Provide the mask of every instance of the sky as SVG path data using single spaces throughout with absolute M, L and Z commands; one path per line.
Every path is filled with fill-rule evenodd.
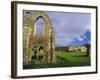
M 55 36 L 55 40 L 56 46 L 63 46 L 74 45 L 78 46 L 76 45 L 80 45 L 84 43 L 84 44 L 88 42 L 90 39 L 90 35 L 89 35 L 91 32 L 91 15 L 88 13 L 83 13 L 67 12 L 46 12 L 44 13 L 48 14 L 49 18 L 51 19 L 54 30 Z M 85 36 L 87 38 L 85 38 L 81 36 Z
M 56 12 L 48 11 L 44 11 L 44 13 L 46 13 L 49 17 L 52 23 L 54 31 L 55 41 L 56 46 L 63 47 L 70 46 L 68 45 L 76 46 L 85 45 L 83 44 L 90 43 L 91 41 L 91 14 L 89 13 L 83 13 L 67 12 Z M 38 23 L 36 23 L 38 27 L 37 28 L 37 32 L 40 34 L 43 32 L 42 29 L 43 28 L 38 26 L 41 26 L 43 23 L 43 19 L 40 18 L 37 22 Z

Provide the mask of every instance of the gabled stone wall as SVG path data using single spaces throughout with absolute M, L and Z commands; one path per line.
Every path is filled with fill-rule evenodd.
M 44 57 L 43 55 L 44 59 L 44 61 L 49 62 L 55 62 L 55 48 L 54 37 L 54 33 L 52 25 L 50 19 L 48 15 L 41 11 L 31 11 L 31 16 L 24 16 L 23 23 L 24 24 L 23 27 L 24 27 L 23 30 L 23 37 L 24 35 L 23 40 L 23 48 L 24 46 L 23 51 L 24 58 L 23 56 L 24 60 L 24 64 L 29 64 L 30 61 L 31 63 L 32 52 L 35 48 L 39 49 L 37 48 L 41 45 L 43 48 Z M 44 21 L 43 25 L 44 29 L 44 34 L 41 39 L 44 41 L 40 42 L 39 42 L 38 38 L 39 36 L 34 33 L 36 25 L 35 27 L 35 25 L 38 17 L 43 17 Z

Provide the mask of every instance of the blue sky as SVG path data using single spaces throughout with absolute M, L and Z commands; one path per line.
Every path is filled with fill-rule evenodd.
M 49 17 L 52 23 L 55 35 L 55 42 L 56 46 L 62 46 L 62 47 L 70 45 L 76 46 L 85 44 L 91 42 L 91 36 L 90 38 L 91 34 L 91 14 L 87 13 L 83 13 L 67 12 L 56 12 L 48 11 L 44 11 Z M 37 24 L 38 26 L 42 25 L 43 21 L 44 20 L 40 19 Z M 37 28 L 37 32 L 40 33 L 42 33 L 42 28 Z
M 70 45 L 77 46 L 86 44 L 90 44 L 91 40 L 91 35 L 90 31 L 86 31 L 85 33 L 78 38 L 76 37 L 74 38 Z

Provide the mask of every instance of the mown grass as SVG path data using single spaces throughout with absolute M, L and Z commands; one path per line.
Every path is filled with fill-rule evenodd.
M 86 53 L 84 52 L 68 52 L 60 51 L 56 51 L 56 63 L 42 63 L 36 64 L 32 63 L 34 64 L 25 65 L 24 64 L 23 69 L 30 69 L 43 68 L 50 68 L 63 67 L 69 67 L 82 66 L 90 66 L 91 64 L 90 65 L 91 61 L 90 63 L 90 57 L 86 56 L 85 57 Z

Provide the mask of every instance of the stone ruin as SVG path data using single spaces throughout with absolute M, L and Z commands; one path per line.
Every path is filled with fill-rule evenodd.
M 55 52 L 55 48 L 54 33 L 53 29 L 49 16 L 47 14 L 41 11 L 30 11 L 30 14 L 32 15 L 28 16 L 24 16 L 23 19 L 23 63 L 26 64 L 34 63 L 45 62 L 49 63 L 51 62 L 55 62 L 56 60 Z M 45 34 L 41 35 L 36 34 L 36 30 L 35 32 L 36 26 L 36 22 L 39 17 L 42 17 L 44 19 L 43 28 L 43 33 Z M 40 60 L 39 54 L 42 54 L 42 58 Z M 35 55 L 35 59 L 34 57 Z
M 87 50 L 88 49 L 84 46 L 69 46 L 69 47 L 68 51 L 71 52 L 86 52 Z

